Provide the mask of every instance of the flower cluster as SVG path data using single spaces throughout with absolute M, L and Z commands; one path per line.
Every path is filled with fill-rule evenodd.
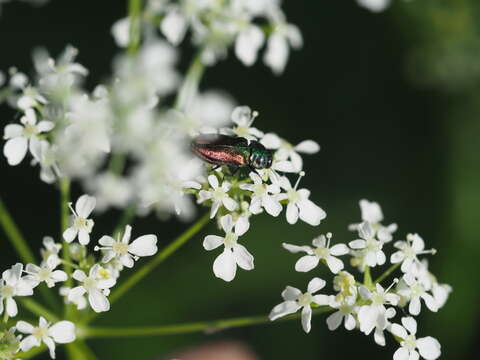
M 213 65 L 220 59 L 226 57 L 229 48 L 233 46 L 237 58 L 246 66 L 251 66 L 256 62 L 259 50 L 266 44 L 266 49 L 263 59 L 265 64 L 270 67 L 275 74 L 281 74 L 284 70 L 289 56 L 290 48 L 297 49 L 302 47 L 303 41 L 300 31 L 296 26 L 287 22 L 286 17 L 280 6 L 280 2 L 276 0 L 230 0 L 224 1 L 208 0 L 204 1 L 190 0 L 173 1 L 151 0 L 147 3 L 144 18 L 153 25 L 158 26 L 161 32 L 172 45 L 179 45 L 190 31 L 193 44 L 200 49 L 202 62 L 207 65 Z M 128 18 L 124 18 L 114 24 L 112 31 L 118 45 L 126 47 L 129 42 L 129 32 L 130 22 Z
M 326 319 L 327 326 L 332 331 L 340 327 L 342 323 L 347 330 L 357 329 L 368 336 L 373 333 L 375 342 L 382 347 L 386 345 L 385 332 L 390 333 L 400 346 L 393 356 L 394 360 L 423 358 L 429 360 L 437 359 L 441 352 L 440 344 L 435 338 L 429 337 L 416 338 L 417 324 L 413 317 L 421 313 L 422 301 L 428 310 L 437 312 L 445 303 L 451 290 L 449 285 L 439 283 L 429 270 L 427 260 L 418 258 L 422 255 L 435 254 L 435 249 L 426 250 L 423 239 L 417 234 L 408 234 L 405 239 L 393 243 L 394 250 L 389 259 L 391 267 L 374 281 L 371 276 L 372 270 L 386 263 L 388 259 L 383 250 L 392 242 L 397 226 L 394 224 L 387 226 L 382 225 L 383 213 L 378 203 L 361 200 L 360 205 L 363 223 L 349 225 L 350 230 L 358 232 L 359 239 L 350 241 L 348 245 L 340 243 L 331 246 L 332 233 L 321 235 L 313 240 L 312 246 L 302 245 L 283 244 L 284 248 L 293 253 L 306 253 L 295 263 L 295 270 L 301 272 L 309 272 L 323 262 L 334 275 L 333 286 L 335 293 L 318 295 L 314 293 L 326 287 L 326 282 L 318 277 L 313 278 L 308 285 L 307 292 L 303 293 L 298 289 L 288 285 L 282 293 L 284 301 L 273 308 L 270 314 L 271 321 L 302 309 L 301 317 L 303 329 L 308 333 L 310 329 L 310 321 L 313 311 L 332 312 Z M 345 270 L 345 263 L 337 257 L 350 255 L 350 264 L 364 274 L 363 283 L 356 279 L 353 274 Z M 386 288 L 381 283 L 398 267 L 401 271 L 401 278 L 395 278 Z M 412 316 L 402 316 L 400 325 L 394 319 L 398 313 L 396 307 Z
M 153 235 L 143 235 L 131 241 L 132 228 L 127 225 L 121 239 L 115 239 L 109 236 L 103 236 L 98 240 L 99 246 L 95 246 L 95 251 L 101 251 L 103 255 L 98 262 L 92 254 L 88 254 L 86 246 L 90 243 L 90 234 L 95 223 L 89 217 L 95 206 L 96 201 L 94 197 L 83 195 L 76 201 L 75 208 L 71 207 L 72 214 L 71 225 L 62 235 L 65 242 L 67 258 L 61 254 L 62 244 L 54 242 L 53 238 L 45 237 L 41 251 L 42 260 L 39 265 L 18 263 L 3 272 L 0 282 L 0 313 L 6 319 L 19 316 L 17 301 L 22 302 L 22 297 L 33 296 L 36 287 L 44 282 L 49 289 L 62 284 L 78 282 L 73 288 L 64 286 L 59 287 L 59 293 L 67 304 L 74 304 L 78 310 L 84 310 L 89 307 L 96 312 L 107 312 L 110 307 L 108 296 L 112 287 L 116 284 L 123 267 L 131 268 L 140 257 L 151 256 L 157 252 L 157 237 Z M 51 358 L 55 358 L 55 344 L 62 344 L 76 341 L 76 328 L 74 322 L 63 320 L 51 324 L 44 317 L 40 317 L 38 326 L 34 326 L 23 320 L 17 321 L 15 326 L 0 335 L 0 359 L 10 359 L 19 351 L 25 352 L 44 343 L 49 349 Z M 73 273 L 58 269 L 61 264 L 76 268 Z M 22 337 L 18 332 L 27 335 Z

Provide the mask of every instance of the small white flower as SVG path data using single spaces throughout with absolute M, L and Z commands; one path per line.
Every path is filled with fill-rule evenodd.
M 335 297 L 335 302 L 340 303 L 346 302 L 349 303 L 355 303 L 357 297 L 358 289 L 357 291 L 356 281 L 353 275 L 352 275 L 346 271 L 341 271 L 334 277 L 333 284 L 334 291 L 338 291 L 338 293 Z
M 71 203 L 69 205 L 73 215 L 74 213 L 72 226 L 65 230 L 63 234 L 64 240 L 69 243 L 73 241 L 78 235 L 79 242 L 83 245 L 87 245 L 90 241 L 90 233 L 94 225 L 94 220 L 87 218 L 92 212 L 95 207 L 96 203 L 96 198 L 86 195 L 82 195 L 77 201 L 75 205 L 75 210 L 72 208 Z
M 330 249 L 330 241 L 333 234 L 329 233 L 326 236 L 322 235 L 312 240 L 312 243 L 315 248 L 307 246 L 299 246 L 283 243 L 283 247 L 293 253 L 300 252 L 306 252 L 307 254 L 299 259 L 295 265 L 295 270 L 301 272 L 307 272 L 318 266 L 320 261 L 324 261 L 327 265 L 332 273 L 336 274 L 343 269 L 344 265 L 342 261 L 335 257 L 347 254 L 349 251 L 348 247 L 344 244 L 339 244 L 333 245 Z
M 286 213 L 287 222 L 291 224 L 295 224 L 299 218 L 305 222 L 313 226 L 317 226 L 326 216 L 325 211 L 309 200 L 310 191 L 306 189 L 297 189 L 299 182 L 304 173 L 302 171 L 294 187 L 292 187 L 290 181 L 285 177 L 281 177 L 280 181 L 280 185 L 286 192 L 278 195 L 278 200 L 287 200 L 288 202 Z
M 149 235 L 144 235 L 139 237 L 130 243 L 131 233 L 132 227 L 127 224 L 122 240 L 116 240 L 109 236 L 103 236 L 99 241 L 100 247 L 96 246 L 95 251 L 100 250 L 104 251 L 104 255 L 102 259 L 102 263 L 109 263 L 112 259 L 117 258 L 123 266 L 130 268 L 134 266 L 134 261 L 139 259 L 139 257 L 150 256 L 154 255 L 158 249 L 156 244 L 157 242 L 157 236 L 151 234 Z
M 392 324 L 390 331 L 395 336 L 402 339 L 400 343 L 400 348 L 394 353 L 393 358 L 395 360 L 404 360 L 419 359 L 420 356 L 427 360 L 434 360 L 440 357 L 441 353 L 441 345 L 435 338 L 431 337 L 416 338 L 417 324 L 414 318 L 410 317 L 403 317 L 401 320 L 403 326 L 396 324 Z
M 62 344 L 73 342 L 76 338 L 75 331 L 75 326 L 72 322 L 63 320 L 51 325 L 43 317 L 39 317 L 39 327 L 35 327 L 24 321 L 18 321 L 16 327 L 19 332 L 29 335 L 22 339 L 20 343 L 20 349 L 24 352 L 28 351 L 33 347 L 40 346 L 42 342 L 48 347 L 51 359 L 55 359 L 55 343 Z
M 281 191 L 278 185 L 272 184 L 269 185 L 264 183 L 258 174 L 251 172 L 249 177 L 253 180 L 253 184 L 241 184 L 240 188 L 244 190 L 250 191 L 253 193 L 250 205 L 250 210 L 253 214 L 257 214 L 261 212 L 262 206 L 266 211 L 267 213 L 275 217 L 279 215 L 282 209 L 282 207 L 277 198 L 277 194 Z
M 28 274 L 25 279 L 37 285 L 44 281 L 49 288 L 54 287 L 56 282 L 62 282 L 67 280 L 67 275 L 64 271 L 60 270 L 54 270 L 58 265 L 58 260 L 54 256 L 50 256 L 48 259 L 39 266 L 32 264 L 27 264 L 24 271 Z
M 381 223 L 384 218 L 382 210 L 380 206 L 377 202 L 372 202 L 362 198 L 359 202 L 361 213 L 362 221 L 370 223 L 375 231 L 379 240 L 383 242 L 389 242 L 393 239 L 393 234 L 397 229 L 397 224 L 393 223 L 387 226 L 383 226 Z M 357 224 L 353 224 L 349 225 L 349 231 L 357 231 L 361 223 Z
M 29 86 L 22 88 L 23 94 L 18 98 L 17 103 L 18 108 L 25 111 L 36 107 L 41 104 L 47 104 L 47 101 L 44 96 L 40 94 L 36 88 Z
M 66 304 L 74 304 L 77 308 L 78 310 L 82 310 L 86 308 L 87 306 L 87 301 L 85 297 L 86 296 L 79 296 L 74 299 L 73 298 L 71 302 L 68 298 L 68 296 L 72 288 L 63 286 L 59 288 L 59 294 L 64 297 L 64 300 Z
M 357 3 L 361 6 L 371 11 L 376 13 L 384 11 L 391 3 L 391 0 L 357 0 Z
M 229 134 L 244 138 L 248 140 L 257 140 L 263 136 L 263 132 L 262 132 L 256 128 L 251 126 L 253 122 L 258 115 L 258 112 L 252 110 L 247 106 L 237 106 L 233 111 L 231 115 L 231 120 L 237 125 L 232 129 L 223 129 L 223 131 Z
M 75 303 L 77 298 L 87 293 L 89 304 L 95 312 L 104 312 L 110 310 L 110 304 L 105 294 L 106 292 L 108 294 L 111 287 L 115 285 L 116 281 L 115 277 L 107 277 L 103 276 L 104 269 L 97 264 L 96 264 L 90 269 L 88 277 L 82 270 L 75 270 L 72 277 L 82 284 L 71 289 L 68 295 L 68 300 Z
M 160 30 L 171 44 L 177 46 L 184 39 L 188 26 L 187 18 L 183 14 L 178 7 L 172 7 L 160 24 Z
M 256 61 L 258 52 L 260 48 L 264 44 L 265 38 L 263 31 L 257 26 L 253 25 L 249 25 L 240 31 L 235 41 L 235 53 L 238 59 L 241 60 L 244 65 L 248 66 L 252 66 Z
M 54 268 L 60 264 L 60 259 L 58 255 L 62 247 L 63 246 L 59 243 L 55 243 L 54 239 L 51 237 L 47 236 L 43 238 L 43 244 L 44 248 L 40 250 L 42 258 L 42 263 L 50 262 L 50 264 L 55 264 Z
M 301 320 L 303 329 L 307 334 L 311 329 L 311 321 L 312 311 L 311 304 L 314 303 L 318 305 L 329 305 L 331 302 L 331 296 L 323 295 L 313 295 L 326 286 L 326 282 L 318 277 L 314 277 L 309 283 L 307 288 L 307 292 L 303 293 L 298 289 L 288 285 L 282 293 L 282 297 L 285 301 L 275 306 L 269 315 L 270 320 L 273 321 L 279 318 L 296 312 L 300 309 L 302 309 L 302 313 Z
M 378 323 L 383 324 L 388 320 L 389 313 L 387 313 L 386 305 L 391 305 L 396 306 L 401 298 L 397 295 L 389 292 L 392 286 L 399 281 L 396 279 L 386 290 L 380 284 L 376 284 L 375 290 L 371 291 L 364 286 L 359 286 L 359 293 L 364 300 L 370 301 L 370 304 L 361 306 L 358 312 L 358 317 L 360 324 L 360 330 L 367 335 L 376 327 Z
M 227 210 L 231 211 L 235 210 L 238 206 L 237 202 L 228 195 L 231 185 L 228 181 L 224 181 L 220 187 L 219 185 L 218 178 L 214 175 L 208 176 L 208 181 L 211 187 L 211 190 L 201 190 L 198 195 L 198 202 L 201 203 L 210 199 L 212 202 L 210 217 L 214 218 L 218 210 L 222 204 Z
M 417 256 L 423 254 L 435 254 L 435 249 L 425 250 L 425 244 L 422 238 L 417 234 L 408 234 L 406 240 L 407 241 L 398 241 L 393 244 L 395 248 L 400 250 L 392 254 L 390 260 L 393 265 L 402 261 L 401 268 L 402 272 L 407 273 L 412 271 L 412 267 L 415 263 L 419 263 Z
M 206 236 L 203 243 L 204 248 L 208 251 L 210 251 L 217 248 L 223 244 L 224 246 L 224 251 L 214 260 L 213 269 L 215 276 L 228 282 L 234 280 L 236 273 L 237 265 L 244 270 L 252 270 L 254 267 L 254 258 L 243 245 L 238 244 L 238 238 L 245 233 L 246 229 L 244 224 L 236 222 L 234 229 L 234 223 L 231 215 L 226 215 L 221 218 L 220 221 L 222 227 L 225 232 L 225 237 L 210 235 Z
M 34 285 L 21 277 L 23 266 L 21 263 L 17 263 L 7 270 L 3 272 L 0 282 L 0 315 L 5 310 L 8 316 L 15 317 L 19 311 L 14 297 L 19 296 L 28 296 L 33 295 L 33 289 Z M 4 301 L 5 303 L 5 309 L 4 308 Z
M 386 262 L 386 257 L 382 249 L 384 242 L 375 239 L 375 232 L 373 228 L 369 222 L 364 222 L 359 226 L 358 231 L 360 239 L 355 240 L 350 242 L 349 245 L 352 249 L 359 250 L 363 250 L 365 253 L 365 262 L 367 266 L 373 267 L 377 265 L 382 265 Z
M 289 24 L 278 24 L 274 29 L 267 42 L 267 49 L 264 56 L 264 63 L 271 68 L 276 75 L 280 75 L 284 71 L 289 55 L 290 47 L 297 49 L 301 48 L 303 45 L 303 40 L 299 29 L 295 25 Z
M 405 297 L 409 300 L 409 310 L 410 314 L 415 315 L 420 314 L 421 308 L 421 299 L 424 301 L 427 308 L 433 312 L 438 312 L 438 305 L 435 299 L 418 280 L 415 279 L 413 275 L 409 274 L 405 274 L 403 278 L 406 286 L 398 289 L 398 294 Z
M 13 166 L 18 165 L 24 158 L 29 148 L 31 149 L 35 142 L 38 142 L 38 135 L 52 130 L 54 126 L 53 122 L 44 120 L 37 123 L 37 118 L 34 109 L 27 109 L 24 116 L 21 117 L 20 121 L 23 125 L 17 124 L 10 124 L 5 127 L 4 132 L 4 139 L 7 140 L 4 146 L 3 151 L 4 156 L 6 157 L 9 164 Z
M 303 167 L 303 159 L 299 153 L 310 154 L 316 154 L 320 149 L 318 143 L 312 140 L 305 140 L 296 145 L 293 145 L 280 137 L 273 133 L 267 133 L 260 141 L 266 148 L 276 150 L 275 155 L 275 160 L 282 163 L 282 167 L 284 167 L 285 172 L 300 172 Z M 287 164 L 291 165 L 291 169 L 286 168 Z M 283 170 L 279 169 L 277 170 L 281 171 Z
M 41 168 L 40 175 L 41 180 L 45 182 L 50 184 L 54 182 L 57 178 L 62 176 L 59 168 L 57 164 L 57 145 L 50 145 L 49 141 L 43 140 L 31 142 L 30 151 L 34 158 L 31 164 L 39 163 Z
M 344 327 L 348 330 L 353 330 L 356 325 L 356 321 L 354 315 L 356 314 L 357 308 L 353 303 L 346 301 L 341 302 L 337 302 L 333 301 L 330 306 L 338 310 L 327 317 L 326 321 L 329 330 L 333 331 L 337 329 L 343 321 L 344 323 Z

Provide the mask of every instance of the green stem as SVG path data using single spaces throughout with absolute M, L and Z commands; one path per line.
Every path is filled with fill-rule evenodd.
M 141 38 L 141 18 L 142 4 L 142 0 L 128 0 L 128 9 L 130 21 L 128 53 L 132 55 L 136 53 L 139 47 Z
M 374 283 L 379 283 L 383 281 L 386 278 L 402 264 L 400 263 L 396 263 L 398 264 L 394 264 L 387 269 L 383 274 L 376 279 Z
M 117 327 L 87 328 L 83 329 L 84 333 L 87 338 L 107 337 L 126 337 L 137 336 L 170 335 L 200 332 L 210 333 L 231 328 L 248 326 L 271 323 L 271 321 L 267 315 L 255 316 L 240 317 L 211 321 L 196 322 L 174 325 L 143 327 Z M 333 310 L 332 308 L 326 306 L 313 309 L 312 315 L 322 314 Z M 279 319 L 276 321 L 286 321 L 301 318 L 301 313 L 299 312 Z
M 132 205 L 128 206 L 123 213 L 114 231 L 113 232 L 113 237 L 116 238 L 122 232 L 126 225 L 130 224 L 135 217 L 136 213 L 136 206 L 132 204 Z
M 187 73 L 180 89 L 178 93 L 175 101 L 174 108 L 181 111 L 185 111 L 190 102 L 197 94 L 200 81 L 204 73 L 205 68 L 201 60 L 201 50 L 199 50 L 192 61 L 188 69 Z
M 17 299 L 22 305 L 24 307 L 27 309 L 32 313 L 38 316 L 42 316 L 51 322 L 55 322 L 59 321 L 59 318 L 54 314 L 40 304 L 30 297 L 17 297 Z
M 66 344 L 66 348 L 69 360 L 96 360 L 97 358 L 89 346 L 81 339 L 77 339 L 75 342 Z
M 365 267 L 364 276 L 364 285 L 369 288 L 372 286 L 372 280 L 370 268 L 371 267 L 367 266 Z
M 161 263 L 165 260 L 195 235 L 210 221 L 209 213 L 203 216 L 188 229 L 178 237 L 142 267 L 138 270 L 134 272 L 117 288 L 113 291 L 110 297 L 110 303 L 112 304 L 125 294 L 129 290 L 152 271 Z M 92 313 L 84 319 L 84 324 L 88 323 L 94 319 L 99 314 L 95 313 Z
M 10 215 L 6 207 L 1 198 L 0 199 L 0 223 L 3 228 L 5 233 L 10 241 L 12 245 L 24 263 L 36 263 L 35 258 L 28 246 L 27 243 Z
M 63 232 L 68 228 L 69 209 L 70 195 L 70 181 L 66 178 L 61 178 L 60 181 L 60 192 L 61 224 L 61 229 L 60 235 L 63 240 Z M 64 270 L 67 274 L 68 278 L 66 282 L 66 286 L 71 287 L 73 283 L 71 276 L 72 268 L 69 264 L 71 263 L 69 248 L 69 244 L 67 242 L 63 241 L 62 252 L 62 256 L 65 261 L 64 265 Z
M 116 152 L 118 153 L 113 153 L 110 158 L 110 160 L 108 166 L 109 171 L 116 175 L 121 175 L 125 167 L 126 158 L 124 153 L 120 153 Z

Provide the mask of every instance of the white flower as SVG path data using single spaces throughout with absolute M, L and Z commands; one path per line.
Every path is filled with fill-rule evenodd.
M 283 243 L 284 248 L 293 253 L 302 251 L 308 254 L 299 259 L 295 265 L 295 270 L 301 272 L 308 272 L 317 266 L 320 261 L 324 261 L 327 265 L 332 273 L 336 274 L 343 269 L 344 265 L 342 261 L 335 257 L 347 254 L 349 251 L 348 247 L 344 244 L 336 244 L 330 248 L 330 242 L 332 234 L 328 232 L 327 236 L 323 235 L 313 239 L 312 243 L 315 248 L 307 246 L 299 246 Z
M 396 306 L 400 298 L 398 295 L 389 292 L 390 288 L 399 281 L 397 279 L 385 290 L 378 282 L 375 287 L 375 290 L 371 291 L 364 286 L 359 286 L 359 293 L 363 299 L 370 301 L 370 304 L 361 306 L 358 312 L 358 317 L 360 324 L 360 330 L 367 335 L 376 327 L 378 323 L 384 324 L 388 320 L 388 315 L 385 305 L 391 305 Z
M 33 289 L 34 285 L 21 277 L 23 266 L 21 263 L 17 263 L 9 269 L 4 271 L 2 275 L 2 279 L 0 281 L 0 315 L 5 310 L 8 316 L 15 317 L 18 312 L 17 304 L 13 298 L 16 296 L 28 296 L 33 295 Z M 4 308 L 4 301 L 5 303 L 5 309 Z
M 31 142 L 30 150 L 35 160 L 32 163 L 38 162 L 41 167 L 40 176 L 41 180 L 49 184 L 55 182 L 56 178 L 62 176 L 57 164 L 57 145 L 50 145 L 49 141 L 43 140 Z
M 422 238 L 417 234 L 408 234 L 406 240 L 407 241 L 399 241 L 395 242 L 394 247 L 400 250 L 392 254 L 390 260 L 393 265 L 402 261 L 401 268 L 402 272 L 407 273 L 411 271 L 414 264 L 419 262 L 417 255 L 426 254 L 435 254 L 435 249 L 429 250 L 425 250 L 425 244 Z
M 302 314 L 301 318 L 303 330 L 307 333 L 311 330 L 311 321 L 312 311 L 311 304 L 314 303 L 318 305 L 329 305 L 331 301 L 331 297 L 326 295 L 313 295 L 326 286 L 326 282 L 318 277 L 314 277 L 309 283 L 307 288 L 307 292 L 303 293 L 298 289 L 288 285 L 282 293 L 282 296 L 285 301 L 275 306 L 269 315 L 270 320 L 273 321 L 279 318 L 296 312 L 300 309 L 302 309 Z
M 290 181 L 285 177 L 281 177 L 280 182 L 281 187 L 286 190 L 286 193 L 282 193 L 278 195 L 278 200 L 287 200 L 288 204 L 286 214 L 287 222 L 291 224 L 295 224 L 299 218 L 305 222 L 313 226 L 317 226 L 326 217 L 326 213 L 323 210 L 308 199 L 310 195 L 310 191 L 306 189 L 297 190 L 299 182 L 304 173 L 301 173 L 294 187 L 292 187 Z
M 43 244 L 44 248 L 40 250 L 42 258 L 42 263 L 50 262 L 50 264 L 56 263 L 55 267 L 59 265 L 60 263 L 60 259 L 58 255 L 62 247 L 63 246 L 59 243 L 55 243 L 54 239 L 51 237 L 47 236 L 43 238 Z
M 62 282 L 67 280 L 67 275 L 64 271 L 60 270 L 54 270 L 58 265 L 58 259 L 51 255 L 48 259 L 39 266 L 32 264 L 27 264 L 24 271 L 28 274 L 25 279 L 37 285 L 44 281 L 49 288 L 54 287 L 56 282 Z
M 383 242 L 375 239 L 375 232 L 373 228 L 369 222 L 364 222 L 359 226 L 358 231 L 360 239 L 355 240 L 350 242 L 349 245 L 352 249 L 358 250 L 362 249 L 365 253 L 365 262 L 367 266 L 373 267 L 377 265 L 383 265 L 386 260 L 386 256 L 382 250 Z
M 151 234 L 140 236 L 129 244 L 131 236 L 132 227 L 127 224 L 122 240 L 116 240 L 109 236 L 103 236 L 99 241 L 100 247 L 95 247 L 95 250 L 100 250 L 104 251 L 104 255 L 102 259 L 102 263 L 107 263 L 116 257 L 124 267 L 132 268 L 134 264 L 134 260 L 138 260 L 141 257 L 154 255 L 158 249 L 156 245 L 157 241 L 157 236 Z
M 403 278 L 406 286 L 398 289 L 398 294 L 405 297 L 410 300 L 409 306 L 409 310 L 410 314 L 415 315 L 420 314 L 421 308 L 421 303 L 420 299 L 422 299 L 429 310 L 436 312 L 438 311 L 438 305 L 433 296 L 429 293 L 427 291 L 423 285 L 418 281 L 410 274 L 406 274 Z
M 68 295 L 68 300 L 71 302 L 75 302 L 78 297 L 83 296 L 86 292 L 88 295 L 88 300 L 90 305 L 95 312 L 104 312 L 110 310 L 110 304 L 105 294 L 109 292 L 108 289 L 115 285 L 116 279 L 112 277 L 105 278 L 102 275 L 104 269 L 97 264 L 96 264 L 90 269 L 88 277 L 82 270 L 75 270 L 72 277 L 82 284 L 72 289 L 71 289 Z
M 169 42 L 175 46 L 179 44 L 183 39 L 187 30 L 188 25 L 186 17 L 182 13 L 178 7 L 172 7 L 160 24 L 160 28 L 162 32 Z
M 389 320 L 395 316 L 397 311 L 393 308 L 388 308 L 382 316 L 377 317 L 377 320 L 375 324 L 374 339 L 374 340 L 377 344 L 381 346 L 385 346 L 386 344 L 384 332 L 386 330 L 391 326 L 391 324 Z
M 253 180 L 253 184 L 241 184 L 240 188 L 244 190 L 251 191 L 252 195 L 250 206 L 250 210 L 252 214 L 256 214 L 260 213 L 263 206 L 267 213 L 275 217 L 279 215 L 282 209 L 282 207 L 277 198 L 277 194 L 280 192 L 280 188 L 276 185 L 272 184 L 269 185 L 264 183 L 258 174 L 251 172 L 249 177 Z
M 79 296 L 74 299 L 73 298 L 71 302 L 68 298 L 69 293 L 70 293 L 71 289 L 72 288 L 68 287 L 63 286 L 65 287 L 60 287 L 59 292 L 60 295 L 64 297 L 64 300 L 66 304 L 72 303 L 72 304 L 76 305 L 76 306 L 78 310 L 82 310 L 86 308 L 87 306 L 87 301 L 85 297 L 86 296 Z
M 9 164 L 13 166 L 19 164 L 24 158 L 29 147 L 31 149 L 34 142 L 38 142 L 38 135 L 49 131 L 53 129 L 54 125 L 51 121 L 40 121 L 37 125 L 37 118 L 34 109 L 27 109 L 24 116 L 20 120 L 21 124 L 10 124 L 5 127 L 4 132 L 4 139 L 7 140 L 3 148 L 3 152 Z
M 301 48 L 303 45 L 303 40 L 299 29 L 295 25 L 289 24 L 278 24 L 274 29 L 267 42 L 267 49 L 264 56 L 264 61 L 267 66 L 269 66 L 276 75 L 280 75 L 284 71 L 289 55 L 289 50 L 290 46 L 295 49 Z
M 238 237 L 244 234 L 247 229 L 242 224 L 236 223 L 234 231 L 233 232 L 234 224 L 231 214 L 221 217 L 220 222 L 222 227 L 225 232 L 225 237 L 210 235 L 206 236 L 203 243 L 204 248 L 208 251 L 215 249 L 224 244 L 224 250 L 215 260 L 213 266 L 214 275 L 228 282 L 233 280 L 235 278 L 237 265 L 244 270 L 252 270 L 254 267 L 254 258 L 243 245 L 238 244 Z
M 87 245 L 90 241 L 90 233 L 94 225 L 94 220 L 87 218 L 92 212 L 95 207 L 96 203 L 96 198 L 86 195 L 82 195 L 77 201 L 75 205 L 75 210 L 72 208 L 71 203 L 69 205 L 73 215 L 74 213 L 72 226 L 68 228 L 64 231 L 63 236 L 64 240 L 69 243 L 73 241 L 78 235 L 79 242 L 83 245 Z
M 315 154 L 321 149 L 318 143 L 312 140 L 305 140 L 296 145 L 293 145 L 280 137 L 273 133 L 268 133 L 259 141 L 267 148 L 276 150 L 275 155 L 275 160 L 284 162 L 283 167 L 286 167 L 285 161 L 291 164 L 292 169 L 285 172 L 300 172 L 303 167 L 303 161 L 301 155 L 298 153 Z M 283 170 L 279 169 L 277 170 L 281 171 Z
M 258 112 L 252 110 L 247 106 L 237 106 L 233 111 L 231 115 L 231 120 L 236 124 L 235 128 L 231 129 L 223 129 L 224 132 L 244 138 L 248 140 L 257 140 L 263 136 L 263 132 L 262 132 L 256 128 L 251 126 L 253 122 L 258 115 Z
M 112 206 L 116 208 L 125 208 L 132 197 L 132 189 L 129 182 L 124 177 L 118 176 L 110 172 L 98 173 L 97 175 L 87 182 L 87 187 L 93 194 L 97 200 L 95 210 L 99 212 L 104 211 L 109 207 Z
M 42 96 L 36 88 L 29 86 L 23 88 L 23 94 L 18 98 L 17 103 L 18 108 L 25 111 L 29 109 L 37 107 L 40 104 L 47 104 L 47 100 Z
M 354 304 L 347 301 L 338 302 L 332 301 L 330 306 L 338 310 L 327 317 L 326 321 L 329 330 L 333 331 L 337 329 L 343 321 L 344 323 L 344 327 L 348 330 L 353 330 L 356 325 L 356 321 L 354 315 L 356 314 L 357 308 Z
M 361 6 L 373 12 L 381 12 L 385 10 L 390 4 L 392 0 L 357 0 L 357 3 Z
M 253 65 L 257 58 L 257 54 L 260 48 L 264 44 L 265 38 L 263 31 L 257 26 L 253 25 L 249 25 L 240 31 L 235 41 L 235 53 L 238 59 L 241 60 L 244 65 L 249 66 Z
M 352 275 L 346 271 L 341 271 L 334 277 L 333 284 L 334 291 L 338 291 L 338 293 L 335 297 L 335 302 L 340 303 L 346 302 L 349 303 L 354 303 L 356 300 L 358 291 L 357 290 L 356 281 L 353 275 Z
M 426 360 L 434 360 L 440 357 L 441 353 L 441 345 L 435 338 L 431 337 L 416 338 L 417 324 L 414 318 L 410 317 L 403 317 L 401 320 L 403 326 L 396 324 L 392 324 L 390 331 L 397 337 L 401 338 L 400 348 L 394 353 L 393 358 L 395 360 L 419 360 L 419 355 Z
M 381 223 L 384 218 L 382 210 L 380 206 L 377 202 L 372 202 L 362 198 L 359 202 L 361 213 L 362 221 L 370 223 L 375 231 L 379 240 L 383 242 L 389 242 L 393 239 L 393 234 L 397 229 L 397 224 L 393 223 L 387 226 L 383 226 Z M 353 224 L 349 225 L 349 231 L 357 231 L 361 223 L 359 224 Z
M 198 195 L 198 202 L 201 203 L 207 200 L 212 200 L 212 203 L 210 217 L 214 218 L 218 210 L 222 204 L 227 210 L 231 211 L 235 210 L 238 206 L 237 202 L 228 195 L 231 185 L 228 181 L 224 181 L 220 187 L 219 185 L 218 178 L 214 175 L 208 176 L 208 181 L 212 189 L 208 191 L 204 190 L 201 190 Z
M 22 339 L 20 343 L 20 349 L 24 352 L 28 351 L 33 347 L 40 346 L 42 342 L 48 347 L 51 359 L 55 359 L 55 343 L 63 344 L 72 342 L 76 340 L 75 330 L 75 326 L 72 322 L 63 320 L 51 325 L 43 317 L 39 317 L 39 327 L 35 327 L 24 321 L 18 321 L 16 327 L 19 332 L 29 335 Z

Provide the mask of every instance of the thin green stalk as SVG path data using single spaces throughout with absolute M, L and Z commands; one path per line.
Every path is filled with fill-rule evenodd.
M 129 37 L 128 54 L 135 54 L 139 48 L 141 37 L 141 18 L 142 4 L 142 0 L 128 0 L 128 7 L 130 23 L 129 33 Z
M 185 111 L 185 109 L 188 105 L 191 100 L 195 97 L 198 91 L 200 81 L 204 73 L 205 69 L 201 59 L 201 50 L 199 50 L 189 66 L 187 73 L 180 89 L 178 93 L 173 107 L 181 111 Z
M 367 287 L 371 287 L 372 285 L 372 280 L 370 268 L 371 267 L 367 266 L 365 267 L 364 276 L 364 285 Z
M 383 274 L 376 279 L 374 283 L 379 283 L 383 281 L 386 278 L 393 272 L 402 264 L 400 263 L 396 263 L 398 264 L 394 264 L 387 269 Z
M 60 235 L 63 240 L 63 232 L 68 228 L 69 211 L 70 193 L 70 181 L 66 178 L 62 178 L 60 181 L 60 194 L 61 224 Z M 73 283 L 71 278 L 72 268 L 69 264 L 71 262 L 68 243 L 63 241 L 62 256 L 65 261 L 63 265 L 64 269 L 68 276 L 68 278 L 66 282 L 66 286 L 71 287 Z
M 272 323 L 267 315 L 249 316 L 210 321 L 197 322 L 174 325 L 143 327 L 100 327 L 102 328 L 91 327 L 83 329 L 86 338 L 109 337 L 128 337 L 137 336 L 170 335 L 200 332 L 210 333 L 226 329 L 263 324 Z M 326 306 L 313 309 L 312 315 L 322 314 L 333 310 Z M 276 320 L 276 322 L 297 319 L 301 317 L 301 312 L 299 312 Z
M 115 302 L 140 281 L 171 255 L 195 235 L 210 221 L 209 213 L 203 216 L 188 229 L 173 241 L 142 267 L 138 270 L 134 272 L 118 287 L 114 290 L 109 298 L 111 304 Z M 95 313 L 92 313 L 84 319 L 84 323 L 86 324 L 92 321 L 99 314 Z
M 24 307 L 32 313 L 38 316 L 42 316 L 48 320 L 48 321 L 55 322 L 59 321 L 59 318 L 49 310 L 47 309 L 43 306 L 30 297 L 18 297 L 17 299 L 21 304 Z
M 66 348 L 69 359 L 74 360 L 96 360 L 97 358 L 92 350 L 86 343 L 86 342 L 78 338 L 75 342 L 66 344 Z
M 16 251 L 24 263 L 36 263 L 35 258 L 28 245 L 9 213 L 6 207 L 1 198 L 0 199 L 0 223 L 3 228 L 5 233 Z

